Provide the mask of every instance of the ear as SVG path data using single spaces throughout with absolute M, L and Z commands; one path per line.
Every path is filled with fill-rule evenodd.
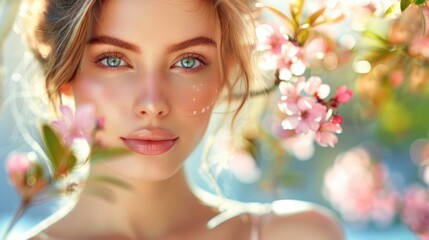
M 66 83 L 62 85 L 60 89 L 61 94 L 66 95 L 64 96 L 68 96 L 68 97 L 73 95 L 73 92 L 71 87 L 69 83 Z

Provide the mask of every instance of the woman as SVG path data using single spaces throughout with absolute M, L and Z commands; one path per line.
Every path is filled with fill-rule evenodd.
M 132 191 L 112 187 L 116 200 L 112 203 L 84 193 L 75 208 L 64 218 L 39 235 L 38 239 L 264 239 L 322 239 L 331 240 L 342 239 L 341 229 L 330 216 L 310 204 L 288 201 L 278 202 L 271 207 L 257 205 L 211 229 L 206 224 L 219 214 L 218 206 L 209 204 L 197 197 L 188 184 L 182 167 L 185 160 L 201 141 L 208 125 L 212 110 L 218 100 L 224 99 L 223 92 L 231 99 L 235 88 L 244 86 L 246 96 L 252 84 L 252 70 L 251 53 L 253 40 L 248 3 L 243 0 L 113 0 L 105 1 L 89 0 L 63 1 L 51 0 L 41 5 L 41 12 L 33 12 L 38 21 L 30 21 L 36 26 L 30 41 L 45 70 L 48 95 L 55 106 L 64 95 L 72 96 L 77 106 L 90 103 L 96 107 L 97 114 L 105 119 L 105 126 L 94 138 L 105 147 L 125 147 L 131 150 L 131 154 L 93 166 L 92 173 L 109 174 L 132 185 Z M 251 209 L 265 209 L 258 212 Z

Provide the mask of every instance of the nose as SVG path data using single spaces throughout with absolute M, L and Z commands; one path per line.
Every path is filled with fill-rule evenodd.
M 165 116 L 169 113 L 170 108 L 166 96 L 166 90 L 162 83 L 161 79 L 151 78 L 146 78 L 142 83 L 138 90 L 139 91 L 134 108 L 134 111 L 136 115 L 142 118 L 161 118 Z

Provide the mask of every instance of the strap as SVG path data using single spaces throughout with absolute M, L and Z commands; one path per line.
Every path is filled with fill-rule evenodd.
M 261 217 L 262 219 L 264 215 L 260 215 L 250 214 L 251 221 L 251 225 L 250 240 L 260 240 L 261 238 L 260 227 L 261 229 Z

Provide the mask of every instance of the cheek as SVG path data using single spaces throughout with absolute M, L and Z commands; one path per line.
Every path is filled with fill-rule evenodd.
M 116 86 L 113 87 L 109 85 L 97 78 L 83 77 L 75 80 L 72 84 L 74 99 L 77 106 L 87 103 L 93 104 L 96 108 L 98 117 L 103 117 L 105 121 L 105 127 L 111 131 L 116 131 L 118 124 L 126 120 L 126 112 L 130 110 L 130 105 L 123 96 L 127 96 L 125 92 L 117 90 L 123 89 Z
M 72 84 L 73 94 L 76 105 L 79 105 L 83 103 L 91 103 L 97 105 L 97 106 L 101 103 L 102 103 L 104 99 L 108 98 L 108 95 L 107 95 L 105 90 L 102 85 L 96 82 L 86 78 L 81 78 L 83 79 L 76 79 Z
M 74 98 L 77 105 L 84 103 L 91 103 L 95 105 L 97 110 L 101 113 L 107 113 L 114 109 L 124 109 L 123 106 L 128 105 L 124 102 L 127 91 L 129 93 L 128 89 L 125 86 L 119 87 L 113 84 L 106 84 L 105 79 L 94 77 L 82 77 L 75 80 L 72 84 Z
M 171 95 L 173 100 L 175 101 L 170 104 L 175 104 L 182 115 L 186 117 L 197 117 L 201 115 L 205 115 L 210 113 L 218 98 L 221 85 L 221 79 L 220 75 L 216 75 L 208 77 L 201 77 L 199 80 L 193 81 L 184 85 L 182 84 L 176 87 L 173 87 L 173 91 Z

